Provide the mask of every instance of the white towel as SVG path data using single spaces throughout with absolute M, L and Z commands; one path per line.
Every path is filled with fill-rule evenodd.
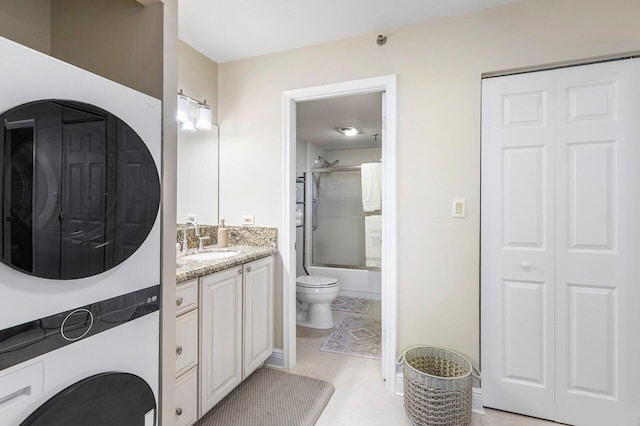
M 365 217 L 365 261 L 367 267 L 382 267 L 381 259 L 382 255 L 381 237 L 382 237 L 382 215 L 373 215 Z
M 362 196 L 363 212 L 372 212 L 381 210 L 382 206 L 382 163 L 366 163 L 361 165 Z

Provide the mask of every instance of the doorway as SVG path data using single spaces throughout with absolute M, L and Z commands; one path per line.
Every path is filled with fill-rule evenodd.
M 396 370 L 395 364 L 396 348 L 397 295 L 396 202 L 396 105 L 397 91 L 396 75 L 380 77 L 286 91 L 283 95 L 283 118 L 284 148 L 283 157 L 284 171 L 283 248 L 283 362 L 284 368 L 292 368 L 296 363 L 296 277 L 305 271 L 298 271 L 296 265 L 296 177 L 296 145 L 298 135 L 296 125 L 298 104 L 302 102 L 376 93 L 383 93 L 384 100 L 382 109 L 382 142 L 381 146 L 382 158 L 382 192 L 384 201 L 382 205 L 381 282 L 382 310 L 381 308 L 382 334 L 382 377 L 386 382 L 385 386 L 388 391 L 395 392 Z

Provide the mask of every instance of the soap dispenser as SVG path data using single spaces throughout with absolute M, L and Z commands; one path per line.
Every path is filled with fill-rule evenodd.
M 218 247 L 227 247 L 228 245 L 228 230 L 225 226 L 225 221 L 226 220 L 222 219 L 221 220 L 219 227 L 218 226 L 217 243 Z

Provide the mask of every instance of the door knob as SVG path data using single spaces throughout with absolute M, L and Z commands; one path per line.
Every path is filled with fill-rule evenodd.
M 531 265 L 530 263 L 526 261 L 522 261 L 520 265 L 523 271 L 525 272 L 529 272 L 531 269 Z

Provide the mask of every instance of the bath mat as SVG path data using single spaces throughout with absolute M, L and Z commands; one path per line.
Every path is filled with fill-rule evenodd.
M 328 382 L 312 378 L 292 374 L 266 367 L 262 367 L 255 372 L 228 395 L 198 421 L 194 426 L 281 426 L 285 425 L 298 426 L 313 426 L 336 389 Z
M 373 303 L 373 300 L 364 298 L 360 298 L 345 296 L 339 296 L 332 302 L 331 306 L 332 310 L 364 314 L 368 312 L 371 307 Z
M 373 359 L 381 359 L 381 320 L 376 318 L 348 315 L 338 326 L 321 347 L 320 351 Z

